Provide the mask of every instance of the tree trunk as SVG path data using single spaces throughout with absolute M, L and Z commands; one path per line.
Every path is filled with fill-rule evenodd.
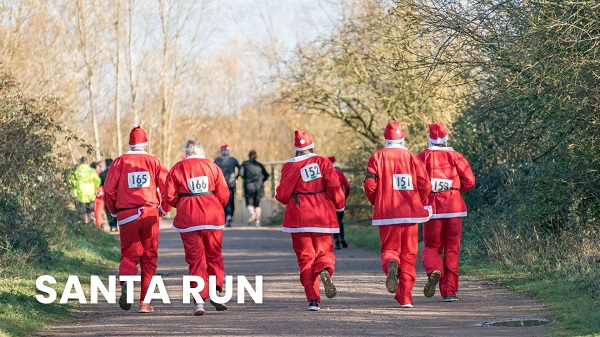
M 128 41 L 128 71 L 130 91 L 131 108 L 133 113 L 133 124 L 141 124 L 139 113 L 137 106 L 137 90 L 136 83 L 134 79 L 134 75 L 133 48 L 132 32 L 133 20 L 133 0 L 129 0 L 128 17 L 127 35 Z
M 120 104 L 119 76 L 120 72 L 120 21 L 119 23 L 120 15 L 120 7 L 121 1 L 117 0 L 116 18 L 115 25 L 116 54 L 115 75 L 115 102 L 114 102 L 116 130 L 117 136 L 117 149 L 114 153 L 117 155 L 123 151 L 122 136 L 121 127 Z

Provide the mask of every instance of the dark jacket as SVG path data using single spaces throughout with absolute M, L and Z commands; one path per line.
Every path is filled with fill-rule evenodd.
M 241 165 L 240 174 L 244 182 L 244 193 L 247 194 L 259 193 L 259 197 L 262 197 L 264 194 L 264 182 L 270 177 L 263 165 L 254 159 L 244 161 Z
M 214 160 L 214 162 L 222 171 L 229 188 L 235 188 L 236 184 L 237 175 L 236 174 L 236 167 L 239 173 L 240 165 L 236 158 L 226 155 L 221 155 Z

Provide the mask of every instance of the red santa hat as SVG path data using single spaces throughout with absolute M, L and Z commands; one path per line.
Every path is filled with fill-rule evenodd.
M 302 151 L 314 148 L 314 143 L 312 138 L 308 131 L 304 130 L 296 130 L 295 132 L 294 145 L 296 151 Z
M 443 123 L 439 123 L 429 124 L 429 130 L 428 141 L 433 144 L 442 144 L 446 143 L 448 139 L 448 135 L 445 127 Z
M 393 122 L 389 122 L 385 129 L 384 134 L 384 139 L 393 143 L 400 143 L 404 141 L 405 135 L 404 131 L 400 123 L 396 121 L 391 121 Z
M 329 161 L 333 164 L 334 168 L 336 165 L 336 160 L 335 156 L 332 156 L 328 157 Z
M 145 132 L 141 127 L 140 125 L 133 124 L 133 128 L 130 132 L 129 141 L 129 145 L 131 148 L 139 146 L 147 146 L 148 144 L 148 140 Z
M 229 151 L 230 149 L 228 145 L 229 144 L 225 144 L 221 146 L 220 149 L 221 153 L 223 151 Z

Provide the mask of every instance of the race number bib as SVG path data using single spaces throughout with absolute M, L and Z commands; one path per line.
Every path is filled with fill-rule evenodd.
M 301 168 L 300 171 L 303 181 L 308 182 L 322 177 L 320 169 L 318 165 L 319 164 L 314 163 L 308 165 Z
M 192 193 L 197 194 L 195 193 L 200 193 L 207 192 L 209 187 L 208 177 L 206 176 L 198 176 L 200 177 L 188 178 L 187 181 L 188 187 Z
M 431 181 L 432 188 L 431 192 L 441 192 L 449 190 L 452 188 L 452 180 L 444 179 L 432 178 Z
M 128 173 L 128 187 L 131 188 L 137 188 L 150 187 L 150 177 L 149 172 L 145 171 L 147 172 L 132 172 Z
M 393 177 L 393 189 L 396 190 L 414 190 L 412 178 L 413 177 L 409 174 L 394 174 Z

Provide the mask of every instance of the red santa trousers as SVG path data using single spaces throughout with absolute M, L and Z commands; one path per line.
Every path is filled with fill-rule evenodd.
M 140 304 L 146 295 L 152 277 L 155 273 L 157 268 L 159 228 L 159 219 L 158 208 L 154 207 L 141 208 L 141 216 L 135 220 L 120 226 L 120 235 L 121 257 L 119 271 L 119 275 L 137 275 L 138 271 L 137 265 L 139 263 L 141 270 L 141 281 Z
M 425 246 L 422 255 L 422 262 L 428 276 L 434 270 L 440 270 L 442 274 L 439 284 L 441 297 L 451 296 L 455 296 L 458 291 L 459 283 L 459 268 L 460 246 L 462 227 L 462 217 L 451 218 L 431 219 L 423 224 L 423 237 Z M 441 255 L 443 252 L 443 259 Z
M 94 203 L 94 218 L 97 228 L 101 228 L 103 222 L 104 216 L 103 216 L 105 211 L 104 209 L 105 205 L 103 195 L 103 187 L 99 187 L 99 188 L 96 193 L 100 195 L 95 198 Z
M 205 285 L 200 294 L 203 300 L 209 298 L 209 275 L 215 275 L 217 290 L 221 291 L 222 289 L 224 274 L 224 259 L 222 255 L 222 230 L 198 230 L 180 234 L 183 243 L 185 254 L 185 260 L 189 266 L 189 275 L 200 276 L 204 281 Z M 191 282 L 190 287 L 197 287 L 197 282 Z
M 398 273 L 399 277 L 399 281 L 397 290 L 395 294 L 395 299 L 401 304 L 412 304 L 412 290 L 414 286 L 416 278 L 416 262 L 418 251 L 418 228 L 417 224 L 403 224 L 401 225 L 384 225 L 378 226 L 381 248 L 381 261 L 383 272 L 387 275 L 388 273 L 387 266 L 389 262 L 393 260 L 397 262 L 399 267 Z
M 330 233 L 322 233 L 304 232 L 302 233 L 291 233 L 292 245 L 297 257 L 298 264 L 300 271 L 300 279 L 301 283 L 304 287 L 307 300 L 316 299 L 320 302 L 321 299 L 319 289 L 320 285 L 319 276 L 319 272 L 327 268 L 332 276 L 334 272 L 335 258 L 332 241 Z

